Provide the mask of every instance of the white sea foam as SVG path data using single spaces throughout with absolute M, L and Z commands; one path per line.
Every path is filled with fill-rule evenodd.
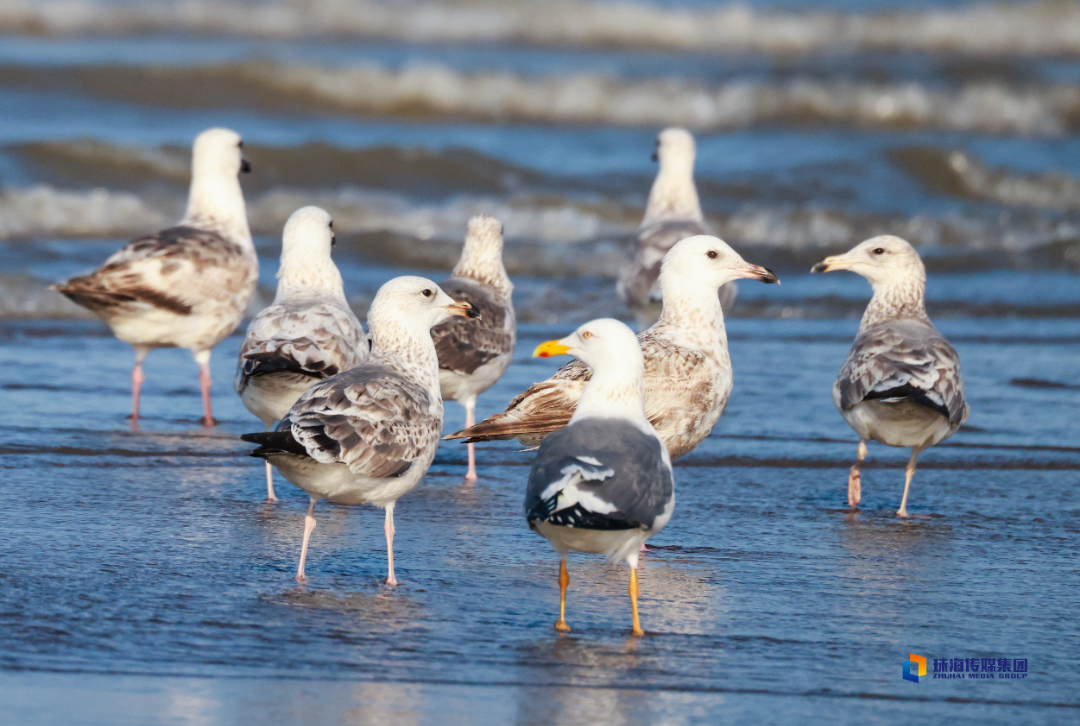
M 110 2 L 106 0 L 1 0 L 0 28 L 7 32 L 33 32 L 49 34 L 167 32 L 183 31 L 283 38 L 322 34 L 383 37 L 422 42 L 526 42 L 531 44 L 591 47 L 646 47 L 717 52 L 809 53 L 842 49 L 882 49 L 989 54 L 1049 55 L 1080 52 L 1080 7 L 1070 2 L 993 3 L 981 2 L 962 7 L 864 15 L 822 11 L 798 12 L 754 9 L 734 2 L 717 8 L 672 9 L 641 2 L 586 0 L 533 0 L 529 2 L 486 0 L 379 2 L 372 0 L 283 0 L 255 3 L 238 0 L 178 0 L 174 2 Z

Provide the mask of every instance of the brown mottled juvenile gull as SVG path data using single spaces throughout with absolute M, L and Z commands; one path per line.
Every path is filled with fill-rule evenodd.
M 565 619 L 566 590 L 570 582 L 565 560 L 570 550 L 606 555 L 611 561 L 626 561 L 631 568 L 630 591 L 634 635 L 644 635 L 639 621 L 637 568 L 639 552 L 645 541 L 665 527 L 673 512 L 675 501 L 671 462 L 667 451 L 644 411 L 644 360 L 634 333 L 624 324 L 611 318 L 588 322 L 566 338 L 541 344 L 533 355 L 543 356 L 573 354 L 593 371 L 569 424 L 545 439 L 531 468 L 524 510 L 529 527 L 550 541 L 560 556 L 560 615 L 555 629 L 570 631 Z
M 211 350 L 240 324 L 258 279 L 258 262 L 250 233 L 238 173 L 251 171 L 243 156 L 240 136 L 231 130 L 216 128 L 202 132 L 194 141 L 191 184 L 186 214 L 177 226 L 132 241 L 105 261 L 104 265 L 95 272 L 69 280 L 55 289 L 100 316 L 118 338 L 134 346 L 136 359 L 132 374 L 132 426 L 138 422 L 143 359 L 154 348 L 175 347 L 190 349 L 199 366 L 205 425 L 214 425 L 210 399 L 210 364 Z
M 779 281 L 768 269 L 748 263 L 722 240 L 708 236 L 696 236 L 678 242 L 665 258 L 660 277 L 664 300 L 660 321 L 638 336 L 644 357 L 645 412 L 674 459 L 687 453 L 707 437 L 723 411 L 732 388 L 732 374 L 724 320 L 716 289 L 737 278 L 755 279 L 771 284 Z M 592 372 L 582 361 L 574 361 L 561 368 L 553 377 L 534 385 L 511 401 L 507 409 L 470 428 L 445 437 L 473 441 L 516 439 L 527 446 L 537 446 L 546 436 L 568 424 Z
M 912 245 L 895 236 L 879 236 L 861 243 L 846 254 L 829 257 L 812 267 L 813 273 L 848 269 L 867 278 L 875 292 L 863 315 L 858 333 L 833 388 L 833 401 L 860 439 L 856 462 L 849 473 L 848 504 L 856 508 L 861 498 L 860 466 L 867 453 L 866 441 L 871 439 L 891 446 L 911 448 L 912 453 L 906 468 L 905 485 L 898 516 L 907 517 L 906 505 L 918 454 L 954 434 L 969 416 L 957 353 L 932 324 L 925 311 L 924 301 L 926 278 L 924 265 Z
M 385 509 L 384 529 L 387 542 L 388 572 L 387 585 L 397 585 L 393 563 L 394 509 L 396 501 L 416 485 L 429 468 L 437 448 L 443 417 L 437 357 L 429 329 L 454 315 L 472 317 L 479 315 L 469 302 L 451 300 L 433 281 L 418 277 L 398 277 L 382 285 L 371 305 L 368 321 L 372 345 L 370 356 L 356 367 L 316 384 L 306 391 L 281 420 L 274 431 L 241 435 L 243 440 L 261 445 L 251 454 L 271 462 L 285 478 L 307 492 L 310 498 L 296 580 L 303 582 L 309 538 L 316 525 L 313 508 L 321 498 L 344 504 L 372 504 Z
M 694 180 L 694 167 L 696 148 L 693 136 L 685 128 L 666 128 L 658 135 L 653 160 L 659 162 L 659 169 L 649 194 L 646 211 L 638 230 L 637 244 L 633 257 L 621 272 L 617 285 L 618 294 L 636 314 L 641 329 L 647 328 L 657 321 L 662 309 L 662 291 L 658 281 L 662 262 L 667 252 L 680 240 L 697 235 L 713 235 L 703 216 Z M 720 287 L 719 294 L 722 307 L 729 311 L 737 293 L 737 284 L 733 280 Z
M 302 393 L 317 382 L 358 365 L 369 354 L 370 342 L 347 302 L 340 273 L 330 257 L 334 239 L 331 216 L 319 207 L 310 206 L 298 210 L 291 215 L 284 228 L 277 292 L 273 304 L 262 311 L 251 323 L 240 351 L 234 386 L 248 410 L 261 419 L 268 429 L 286 414 Z M 268 500 L 275 501 L 270 463 L 266 462 Z
M 475 407 L 477 396 L 492 387 L 506 371 L 512 359 L 516 340 L 515 316 L 511 298 L 513 287 L 502 262 L 503 228 L 499 220 L 487 215 L 478 215 L 469 220 L 462 256 L 453 270 L 451 279 L 440 283 L 440 287 L 454 299 L 471 302 L 481 314 L 480 320 L 452 319 L 434 328 L 432 334 L 439 360 L 442 398 L 459 401 L 466 410 L 466 428 L 475 425 Z M 467 481 L 476 481 L 474 444 L 468 443 Z

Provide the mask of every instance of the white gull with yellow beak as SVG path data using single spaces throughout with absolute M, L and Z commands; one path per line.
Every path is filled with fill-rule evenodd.
M 583 392 L 569 424 L 545 438 L 531 469 L 524 510 L 530 527 L 550 541 L 560 555 L 560 615 L 555 627 L 566 632 L 565 605 L 569 577 L 565 564 L 570 550 L 606 555 L 611 561 L 626 561 L 631 569 L 630 589 L 633 635 L 643 635 L 638 612 L 638 558 L 641 545 L 668 524 L 675 502 L 671 463 L 667 449 L 644 412 L 644 361 L 636 337 L 626 325 L 610 318 L 588 322 L 568 337 L 540 345 L 533 354 L 542 357 L 570 353 L 594 370 Z

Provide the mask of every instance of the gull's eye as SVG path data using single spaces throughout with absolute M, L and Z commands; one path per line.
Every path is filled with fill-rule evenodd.
M 719 256 L 718 255 L 717 251 L 713 250 L 709 250 L 706 254 L 710 259 L 715 259 Z
M 244 146 L 244 144 L 242 140 L 238 142 L 238 148 L 241 148 L 241 150 Z
M 881 247 L 880 247 L 873 250 L 873 254 L 880 255 L 885 253 L 885 249 Z
M 587 332 L 583 332 L 581 337 L 584 339 L 589 339 L 593 337 L 593 333 L 586 331 Z
M 421 292 L 423 296 L 429 298 L 434 294 L 432 290 L 430 289 L 425 289 Z
M 331 219 L 328 224 L 328 225 L 330 229 L 333 229 L 333 222 Z

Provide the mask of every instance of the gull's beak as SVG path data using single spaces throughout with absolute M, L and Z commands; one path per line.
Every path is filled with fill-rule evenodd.
M 743 267 L 739 268 L 734 271 L 735 275 L 739 278 L 757 280 L 769 284 L 779 284 L 780 282 L 777 276 L 770 270 L 761 266 L 745 262 Z
M 245 158 L 241 158 L 241 165 L 240 169 L 241 173 L 251 173 L 252 169 L 250 162 Z
M 825 273 L 840 270 L 849 270 L 853 262 L 843 255 L 836 255 L 828 257 L 816 264 L 811 269 L 811 273 L 821 272 Z
M 456 316 L 465 317 L 471 319 L 478 319 L 482 315 L 475 305 L 466 301 L 462 301 L 458 300 L 449 305 L 443 307 L 452 316 Z
M 547 358 L 552 356 L 563 355 L 569 353 L 570 347 L 566 345 L 560 340 L 551 340 L 541 344 L 533 351 L 533 357 Z

